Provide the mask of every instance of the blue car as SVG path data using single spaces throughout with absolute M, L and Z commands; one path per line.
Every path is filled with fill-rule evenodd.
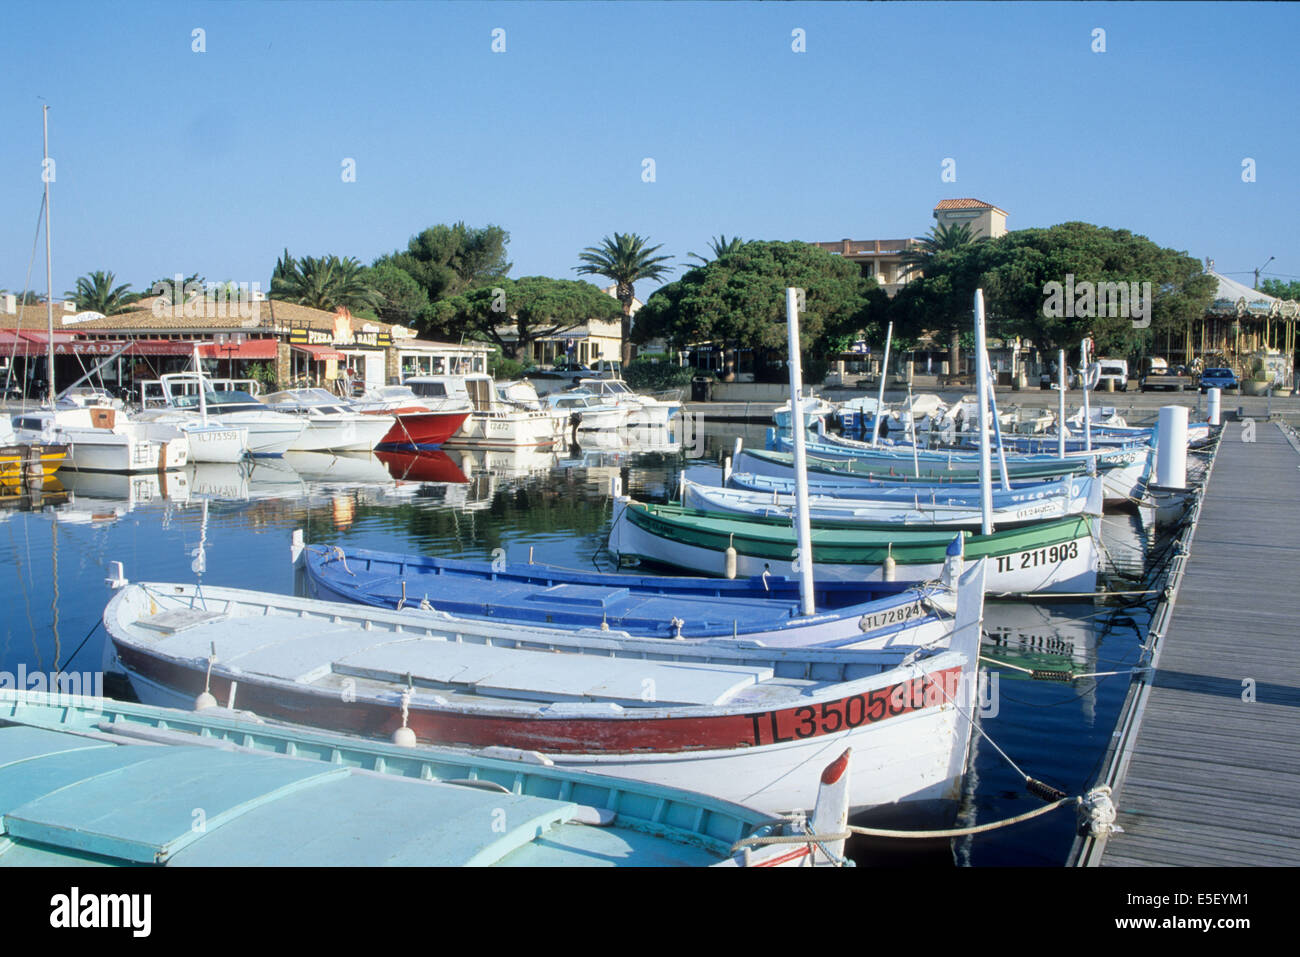
M 1225 391 L 1229 389 L 1239 389 L 1239 381 L 1231 369 L 1227 368 L 1211 368 L 1206 370 L 1201 374 L 1199 387 L 1201 392 L 1205 393 L 1210 388 L 1218 388 Z

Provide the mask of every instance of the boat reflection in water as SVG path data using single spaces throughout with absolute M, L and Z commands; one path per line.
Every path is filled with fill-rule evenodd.
M 58 520 L 65 523 L 90 523 L 115 521 L 138 508 L 160 502 L 167 504 L 184 504 L 190 500 L 192 489 L 191 473 L 187 470 L 175 470 L 162 473 L 139 473 L 71 472 L 61 473 L 59 480 L 70 494 L 69 506 L 58 511 Z

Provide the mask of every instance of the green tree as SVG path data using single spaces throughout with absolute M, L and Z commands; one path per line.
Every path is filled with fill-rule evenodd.
M 1090 336 L 1097 342 L 1097 352 L 1136 356 L 1159 334 L 1181 330 L 1204 313 L 1216 287 L 1213 278 L 1202 272 L 1199 262 L 1182 252 L 1160 247 L 1145 236 L 1073 221 L 1048 228 L 1013 231 L 995 239 L 935 252 L 925 266 L 925 275 L 902 288 L 892 303 L 897 327 L 902 334 L 943 333 L 955 338 L 971 329 L 974 291 L 983 287 L 990 333 L 1004 337 L 1021 336 L 1048 352 L 1076 347 L 1082 338 Z M 1068 280 L 1081 290 L 1085 282 L 1095 289 L 1100 283 L 1151 283 L 1151 323 L 1144 326 L 1131 301 L 1128 317 L 1100 301 L 1072 300 L 1070 309 L 1056 309 L 1049 297 L 1050 283 L 1066 284 Z
M 928 237 L 916 237 L 920 245 L 905 252 L 903 258 L 903 272 L 905 276 L 912 276 L 918 273 L 928 274 L 933 270 L 936 257 L 948 252 L 961 249 L 987 241 L 988 237 L 976 236 L 968 224 L 949 225 L 943 224 L 932 228 Z M 960 367 L 960 330 L 953 322 L 953 317 L 945 317 L 944 323 L 949 342 L 949 356 L 950 368 L 955 375 Z M 916 306 L 910 301 L 903 312 L 910 315 L 915 312 Z
M 819 356 L 840 351 L 859 331 L 876 330 L 875 310 L 881 307 L 875 280 L 863 277 L 858 266 L 809 243 L 751 241 L 725 257 L 687 272 L 682 278 L 655 291 L 639 313 L 634 338 L 640 342 L 662 336 L 679 349 L 700 342 L 718 342 L 729 348 L 752 348 L 766 354 L 784 356 L 787 348 L 786 289 L 791 286 L 804 291 L 800 317 L 801 352 Z
M 723 233 L 711 240 L 709 246 L 715 260 L 739 250 L 744 244 L 744 240 L 737 236 L 728 239 Z M 710 259 L 692 252 L 687 255 L 698 260 L 701 265 L 707 265 Z
M 157 295 L 171 305 L 177 285 L 176 275 L 155 279 L 145 288 L 149 290 L 148 295 Z M 196 273 L 184 277 L 180 280 L 179 289 L 183 293 L 188 289 L 198 289 L 197 293 L 186 298 L 197 298 L 205 293 L 207 284 L 205 278 Z
M 622 234 L 615 232 L 612 238 L 605 236 L 600 246 L 585 248 L 579 257 L 582 264 L 573 268 L 581 275 L 602 275 L 615 282 L 615 297 L 622 306 L 622 362 L 625 366 L 631 362 L 632 307 L 634 298 L 634 283 L 641 280 L 659 281 L 671 274 L 670 256 L 653 256 L 662 245 L 647 246 L 647 239 L 636 234 Z
M 533 341 L 559 334 L 593 320 L 614 321 L 621 315 L 619 304 L 595 286 L 585 281 L 554 279 L 538 275 L 515 280 L 501 279 L 493 286 L 481 287 L 430 305 L 427 327 L 451 338 L 462 334 L 496 344 L 508 359 L 529 359 Z
M 407 248 L 376 259 L 374 267 L 389 264 L 407 272 L 423 290 L 430 303 L 457 295 L 470 289 L 491 284 L 505 278 L 512 266 L 505 258 L 510 234 L 499 226 L 491 225 L 480 228 L 467 227 L 463 221 L 450 226 L 438 225 L 426 229 L 409 240 Z
M 429 298 L 423 287 L 408 273 L 389 261 L 382 261 L 366 270 L 366 279 L 377 295 L 378 299 L 374 310 L 377 317 L 386 322 L 410 326 L 418 324 L 429 305 Z
M 1300 302 L 1300 281 L 1283 282 L 1281 279 L 1269 278 L 1261 281 L 1259 287 L 1259 291 L 1284 301 L 1294 300 Z
M 334 255 L 296 259 L 286 251 L 277 261 L 272 277 L 270 298 L 328 311 L 341 307 L 365 309 L 377 306 L 378 296 L 368 283 L 365 267 L 355 258 L 349 257 L 341 259 Z
M 79 278 L 76 283 L 76 290 L 64 293 L 65 298 L 75 302 L 79 311 L 95 311 L 107 316 L 123 312 L 142 297 L 138 294 L 130 292 L 130 284 L 115 285 L 115 276 L 112 272 L 96 271 Z

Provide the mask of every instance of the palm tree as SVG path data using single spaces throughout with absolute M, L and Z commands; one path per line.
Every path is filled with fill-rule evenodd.
M 308 256 L 297 259 L 289 255 L 286 248 L 283 258 L 278 259 L 273 274 L 269 297 L 331 312 L 339 307 L 356 308 L 374 307 L 379 301 L 378 295 L 366 279 L 364 266 L 355 258 L 349 257 L 341 259 L 333 254 L 318 258 Z
M 634 282 L 644 279 L 655 281 L 668 277 L 672 270 L 665 264 L 672 260 L 670 256 L 652 256 L 661 246 L 646 247 L 647 239 L 635 234 L 614 233 L 613 238 L 605 237 L 600 247 L 588 247 L 578 257 L 583 264 L 573 268 L 581 275 L 601 275 L 613 280 L 616 285 L 615 296 L 622 305 L 622 361 L 625 366 L 631 362 L 631 313 L 634 296 Z
M 737 252 L 745 245 L 745 241 L 738 236 L 727 239 L 724 233 L 710 241 L 710 248 L 713 254 L 713 259 L 718 259 L 726 255 Z M 699 260 L 702 265 L 707 265 L 709 260 L 702 256 L 692 252 L 687 254 Z
M 903 256 L 903 274 L 908 275 L 923 271 L 925 267 L 933 258 L 935 254 L 975 243 L 988 241 L 986 236 L 975 237 L 968 223 L 952 226 L 944 224 L 932 228 L 930 235 L 926 237 L 916 237 L 920 245 L 909 249 Z
M 139 294 L 129 292 L 130 283 L 114 286 L 115 276 L 112 272 L 96 271 L 78 278 L 75 291 L 64 292 L 65 298 L 74 301 L 79 311 L 94 311 L 106 316 L 112 315 L 126 311 L 131 305 L 141 298 Z
M 910 276 L 918 272 L 923 273 L 937 254 L 973 244 L 986 242 L 988 237 L 974 235 L 969 224 L 948 225 L 942 224 L 932 228 L 928 237 L 916 237 L 920 245 L 909 249 L 902 256 L 904 276 Z M 960 360 L 960 338 L 962 329 L 955 327 L 950 332 L 949 353 L 950 373 L 957 376 Z

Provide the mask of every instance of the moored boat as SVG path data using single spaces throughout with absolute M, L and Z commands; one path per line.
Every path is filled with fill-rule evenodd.
M 388 608 L 422 609 L 506 625 L 622 633 L 633 637 L 697 641 L 732 639 L 776 647 L 874 648 L 895 645 L 933 646 L 948 640 L 957 606 L 956 581 L 936 581 L 913 588 L 887 583 L 824 586 L 815 593 L 817 614 L 801 615 L 797 581 L 771 576 L 740 580 L 590 573 L 531 563 L 476 562 L 316 545 L 302 546 L 300 532 L 294 533 L 294 563 L 303 573 L 303 591 L 311 597 Z
M 843 842 L 816 838 L 844 832 L 852 771 L 847 750 L 823 764 L 815 807 L 809 817 L 774 822 L 766 811 L 648 782 L 638 783 L 571 770 L 507 748 L 484 753 L 404 746 L 266 722 L 253 715 L 217 707 L 191 712 L 71 694 L 0 690 L 0 867 L 112 865 L 117 866 L 798 866 L 842 864 Z M 787 839 L 748 844 L 749 837 Z
M 660 641 L 555 632 L 386 610 L 204 585 L 122 583 L 103 616 L 118 662 L 144 703 L 189 705 L 204 690 L 262 715 L 350 733 L 385 737 L 406 726 L 420 742 L 478 750 L 502 746 L 536 753 L 563 768 L 594 770 L 635 780 L 704 791 L 774 812 L 809 806 L 816 798 L 821 767 L 848 746 L 865 754 L 872 773 L 852 777 L 850 809 L 950 821 L 960 794 L 972 724 L 969 700 L 977 678 L 984 563 L 975 563 L 962 573 L 953 638 L 942 650 L 907 647 L 870 650 L 756 648 L 715 641 L 699 648 Z
M 609 540 L 610 551 L 623 559 L 642 560 L 699 574 L 725 575 L 728 547 L 736 551 L 736 575 L 796 575 L 796 535 L 788 519 L 750 517 L 697 511 L 676 505 L 641 504 L 623 496 L 616 498 Z M 991 594 L 1018 595 L 1045 592 L 1090 593 L 1095 590 L 1099 561 L 1093 517 L 1085 515 L 975 535 L 965 529 L 958 533 L 967 557 L 991 559 L 986 584 Z M 942 529 L 914 529 L 895 526 L 812 522 L 813 575 L 816 580 L 851 580 L 925 582 L 941 576 L 955 533 Z
M 809 495 L 809 514 L 815 520 L 826 522 L 893 524 L 908 527 L 980 528 L 984 516 L 976 495 L 976 501 L 953 505 L 928 502 L 917 490 L 912 498 L 870 499 L 861 496 Z M 1083 514 L 1102 515 L 1101 483 L 1085 476 L 1077 480 L 1058 483 L 1060 493 L 993 507 L 990 514 L 994 526 L 1002 528 Z M 690 509 L 766 517 L 794 518 L 795 494 L 772 494 L 729 488 L 710 487 L 682 478 L 680 503 Z M 1083 494 L 1085 483 L 1090 494 Z

